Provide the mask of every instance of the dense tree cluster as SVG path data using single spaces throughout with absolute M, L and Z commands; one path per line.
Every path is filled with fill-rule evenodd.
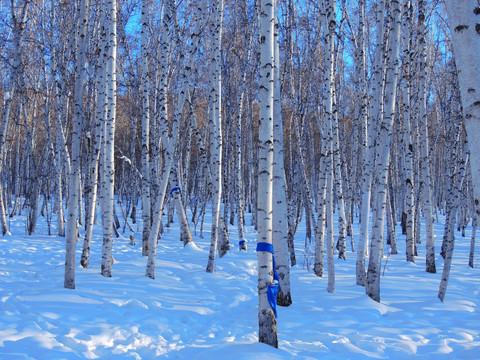
M 87 268 L 93 225 L 103 223 L 102 275 L 112 276 L 112 243 L 117 232 L 133 232 L 132 224 L 141 219 L 143 255 L 148 257 L 146 275 L 154 278 L 156 243 L 175 212 L 182 226 L 181 239 L 185 245 L 192 241 L 191 225 L 203 235 L 203 219 L 207 208 L 212 210 L 212 242 L 206 271 L 215 271 L 215 255 L 229 250 L 228 226 L 238 226 L 239 247 L 245 249 L 244 212 L 250 211 L 261 242 L 274 244 L 280 276 L 279 305 L 290 305 L 289 267 L 298 263 L 293 241 L 304 241 L 306 254 L 314 254 L 313 272 L 322 277 L 327 257 L 328 291 L 335 291 L 334 256 L 357 263 L 357 281 L 371 298 L 380 301 L 380 267 L 386 244 L 394 255 L 397 241 L 407 241 L 406 261 L 414 262 L 418 252 L 426 253 L 425 271 L 436 272 L 435 252 L 451 259 L 454 227 L 465 228 L 470 221 L 477 224 L 470 163 L 475 164 L 480 154 L 469 153 L 457 70 L 444 2 L 431 0 L 356 1 L 242 0 L 91 0 L 59 1 L 13 0 L 0 4 L 0 93 L 3 99 L 0 138 L 0 218 L 3 234 L 9 231 L 7 217 L 27 212 L 27 233 L 33 234 L 37 221 L 47 221 L 49 230 L 67 238 L 65 287 L 74 288 L 75 249 L 79 226 L 85 227 L 81 265 Z M 260 251 L 258 261 L 266 263 L 258 289 L 273 282 L 272 255 Z M 447 215 L 443 243 L 434 245 L 433 224 L 441 213 Z M 296 229 L 303 218 L 307 227 L 306 239 L 295 238 Z M 361 221 L 361 237 L 353 239 L 352 222 Z M 402 235 L 395 233 L 395 224 L 402 222 Z M 460 84 L 470 95 L 474 87 Z M 471 267 L 475 243 L 472 239 Z M 463 34 L 460 22 L 455 31 Z M 339 225 L 334 229 L 334 213 Z

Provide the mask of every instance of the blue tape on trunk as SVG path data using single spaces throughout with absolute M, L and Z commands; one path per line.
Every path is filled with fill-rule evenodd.
M 267 295 L 268 299 L 276 318 L 277 316 L 276 304 L 276 299 L 279 289 L 279 277 L 276 268 L 273 245 L 268 243 L 257 243 L 257 251 L 264 251 L 272 253 L 272 259 L 274 275 L 274 279 L 272 284 L 268 286 Z

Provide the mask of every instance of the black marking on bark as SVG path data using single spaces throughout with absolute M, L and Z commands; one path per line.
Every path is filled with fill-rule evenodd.
M 475 101 L 473 105 L 476 106 L 480 106 L 480 101 L 476 101 L 476 103 Z
M 468 29 L 470 27 L 467 25 L 460 25 L 456 27 L 455 27 L 454 31 L 457 32 L 463 32 L 463 31 Z
M 475 15 L 480 15 L 480 7 L 475 7 L 473 12 L 474 12 Z
M 475 25 L 475 29 L 478 35 L 479 34 L 480 36 L 480 24 L 478 23 Z
M 468 91 L 468 93 L 474 93 L 477 91 L 473 88 L 469 88 Z

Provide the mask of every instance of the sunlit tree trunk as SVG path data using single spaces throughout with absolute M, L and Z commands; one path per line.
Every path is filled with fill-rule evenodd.
M 189 243 L 193 242 L 193 239 L 183 203 L 182 198 L 182 189 L 179 184 L 177 170 L 174 168 L 172 168 L 171 175 L 171 185 L 172 183 L 171 194 L 180 227 L 180 239 L 185 247 Z
M 76 37 L 76 48 L 74 96 L 74 120 L 72 134 L 71 167 L 71 171 L 69 175 L 69 188 L 67 225 L 66 238 L 65 270 L 64 288 L 75 289 L 75 253 L 76 243 L 78 239 L 78 222 L 77 224 L 78 207 L 80 168 L 80 153 L 82 130 L 84 120 L 83 107 L 84 83 L 85 64 L 86 54 L 86 38 L 88 22 L 87 16 L 88 12 L 89 0 L 81 0 L 76 9 L 77 16 Z
M 361 286 L 365 286 L 366 277 L 365 268 L 365 258 L 369 244 L 370 205 L 371 199 L 372 180 L 374 165 L 375 144 L 376 132 L 376 125 L 379 115 L 380 101 L 383 85 L 384 68 L 382 59 L 384 46 L 383 47 L 384 26 L 385 0 L 382 0 L 377 3 L 376 18 L 377 34 L 376 38 L 375 59 L 372 86 L 372 97 L 371 95 L 368 111 L 364 115 L 368 114 L 368 120 L 364 130 L 365 132 L 363 140 L 364 144 L 362 157 L 363 171 L 361 183 L 361 222 L 360 235 L 357 248 L 356 277 L 356 283 Z M 359 10 L 363 14 L 360 29 L 364 28 L 364 10 Z M 363 95 L 368 98 L 367 92 Z M 364 50 L 364 57 L 367 55 Z M 362 63 L 367 60 L 362 59 Z M 361 35 L 365 35 L 364 31 Z
M 104 170 L 103 178 L 104 184 L 101 204 L 102 206 L 102 215 L 103 240 L 102 251 L 101 274 L 107 277 L 111 277 L 113 260 L 112 249 L 113 244 L 114 190 L 114 146 L 115 132 L 116 110 L 116 70 L 117 36 L 117 9 L 116 0 L 107 0 L 105 3 L 105 14 L 106 40 L 105 44 L 106 66 L 106 104 L 107 110 L 106 114 L 104 148 Z
M 422 194 L 421 195 L 422 206 L 425 222 L 426 246 L 426 271 L 432 273 L 436 273 L 433 221 L 432 199 L 430 165 L 429 133 L 428 128 L 427 99 L 427 71 L 426 30 L 425 24 L 426 20 L 425 5 L 425 0 L 419 0 L 419 12 L 418 16 L 419 38 L 419 64 L 418 69 L 420 73 L 419 84 L 419 119 L 420 135 L 421 157 L 421 165 L 420 174 Z
M 451 30 L 452 42 L 459 82 L 463 108 L 465 126 L 470 154 L 474 200 L 477 207 L 477 214 L 479 213 L 480 191 L 480 63 L 478 57 L 480 53 L 480 5 L 477 0 L 465 0 L 463 1 L 445 0 L 449 26 Z
M 401 1 L 393 0 L 390 5 L 391 26 L 387 64 L 384 101 L 384 116 L 379 131 L 378 138 L 376 143 L 375 180 L 376 199 L 374 203 L 372 235 L 371 238 L 371 247 L 366 282 L 366 294 L 375 301 L 380 301 L 380 285 L 381 263 L 384 253 L 384 229 L 386 213 L 386 209 L 388 178 L 392 137 L 392 128 L 395 115 L 396 94 L 398 77 L 400 42 Z
M 210 187 L 212 195 L 212 220 L 211 241 L 208 262 L 206 272 L 213 272 L 215 268 L 215 258 L 218 242 L 220 222 L 222 191 L 222 150 L 223 146 L 221 108 L 222 107 L 221 76 L 221 48 L 222 32 L 223 10 L 223 0 L 215 0 L 213 3 L 213 17 L 211 26 L 212 42 L 211 70 L 210 97 L 209 101 L 211 105 L 209 124 L 210 128 L 211 154 L 211 183 Z
M 408 0 L 404 3 L 403 20 L 406 25 L 403 32 L 404 50 L 402 68 L 404 73 L 403 78 L 404 83 L 402 87 L 403 91 L 403 134 L 402 134 L 404 146 L 404 162 L 405 166 L 404 170 L 405 178 L 404 182 L 405 190 L 405 207 L 404 211 L 406 215 L 406 260 L 415 263 L 414 221 L 415 213 L 414 173 L 413 154 L 414 150 L 411 123 L 414 118 L 411 113 L 410 103 L 411 101 L 411 87 L 413 74 L 411 70 L 413 68 L 411 59 L 413 50 L 411 48 L 412 7 L 410 1 Z
M 148 241 L 151 224 L 151 208 L 150 185 L 150 163 L 149 159 L 150 135 L 150 107 L 149 94 L 150 90 L 149 71 L 149 53 L 148 42 L 149 28 L 150 8 L 151 0 L 142 0 L 142 13 L 141 20 L 142 24 L 141 37 L 141 53 L 142 75 L 142 113 L 141 132 L 142 136 L 141 159 L 142 177 L 141 184 L 142 190 L 141 194 L 142 204 L 142 219 L 143 223 L 142 234 L 142 256 L 148 256 Z
M 84 241 L 81 259 L 81 265 L 86 269 L 89 264 L 91 244 L 95 219 L 97 197 L 99 190 L 98 181 L 99 159 L 100 154 L 103 128 L 104 128 L 105 97 L 106 95 L 104 90 L 101 91 L 97 91 L 93 132 L 89 136 L 89 142 L 93 142 L 88 166 L 89 175 L 88 186 L 90 189 L 90 199 L 86 211 L 85 230 Z M 105 73 L 105 63 L 102 51 L 98 60 L 97 73 L 97 89 L 104 89 Z
M 272 215 L 273 175 L 273 152 L 274 80 L 274 30 L 275 16 L 274 11 L 275 7 L 272 0 L 260 0 L 259 25 L 260 55 L 260 75 L 259 102 L 258 181 L 257 188 L 258 244 L 263 243 L 272 245 L 273 221 Z M 257 251 L 258 263 L 258 285 L 259 305 L 258 309 L 259 331 L 259 341 L 278 348 L 277 325 L 275 315 L 269 303 L 267 295 L 268 287 L 273 283 L 273 266 L 272 253 L 265 251 Z
M 276 17 L 274 40 L 274 79 L 273 126 L 274 145 L 273 182 L 273 230 L 272 239 L 275 251 L 276 265 L 279 276 L 279 291 L 277 295 L 277 304 L 283 306 L 288 306 L 292 304 L 290 285 L 290 268 L 288 255 L 287 238 L 288 234 L 287 225 L 287 208 L 283 142 L 283 127 L 280 78 L 280 69 L 278 20 Z M 273 14 L 278 15 L 276 8 Z
M 324 1 L 324 19 L 326 55 L 326 63 L 325 82 L 324 86 L 326 90 L 325 105 L 325 130 L 327 144 L 328 148 L 326 162 L 326 223 L 327 229 L 326 246 L 328 274 L 328 280 L 327 291 L 333 293 L 335 289 L 334 252 L 334 223 L 333 219 L 334 213 L 334 167 L 333 146 L 334 142 L 333 138 L 334 106 L 333 108 L 334 94 L 334 52 L 335 46 L 334 42 L 335 38 L 335 2 L 331 0 Z

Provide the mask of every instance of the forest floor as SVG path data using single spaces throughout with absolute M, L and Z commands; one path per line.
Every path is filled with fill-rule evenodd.
M 216 259 L 216 273 L 206 274 L 210 234 L 207 215 L 203 239 L 194 234 L 195 245 L 184 248 L 180 241 L 177 223 L 166 229 L 158 244 L 155 280 L 145 277 L 146 258 L 141 256 L 141 225 L 135 224 L 135 233 L 125 233 L 114 242 L 113 278 L 100 276 L 101 246 L 101 226 L 96 226 L 92 248 L 90 267 L 84 270 L 79 264 L 83 237 L 77 245 L 76 290 L 63 289 L 65 239 L 48 233 L 45 219 L 40 217 L 36 232 L 33 236 L 26 235 L 25 216 L 21 215 L 10 219 L 11 234 L 0 238 L 0 360 L 43 359 L 47 360 L 66 359 L 250 359 L 478 359 L 480 352 L 480 257 L 476 256 L 474 269 L 467 267 L 471 226 L 464 238 L 456 232 L 455 254 L 445 302 L 440 302 L 437 296 L 443 265 L 443 259 L 437 255 L 437 274 L 425 273 L 425 244 L 420 244 L 415 264 L 405 262 L 404 237 L 397 228 L 399 255 L 385 255 L 382 265 L 381 303 L 374 302 L 365 295 L 363 288 L 355 285 L 355 253 L 347 252 L 347 261 L 335 259 L 336 292 L 328 294 L 326 270 L 323 278 L 315 276 L 311 268 L 313 254 L 304 251 L 305 227 L 299 230 L 296 239 L 298 265 L 292 268 L 291 277 L 293 306 L 278 309 L 279 350 L 258 343 L 257 300 L 257 260 L 255 250 L 256 233 L 251 226 L 247 226 L 248 252 L 238 252 L 236 226 L 230 229 L 231 250 L 225 257 Z M 436 249 L 438 254 L 443 232 L 443 223 L 435 223 Z M 134 235 L 137 244 L 131 247 L 128 237 Z M 358 239 L 358 224 L 354 224 L 355 235 Z

